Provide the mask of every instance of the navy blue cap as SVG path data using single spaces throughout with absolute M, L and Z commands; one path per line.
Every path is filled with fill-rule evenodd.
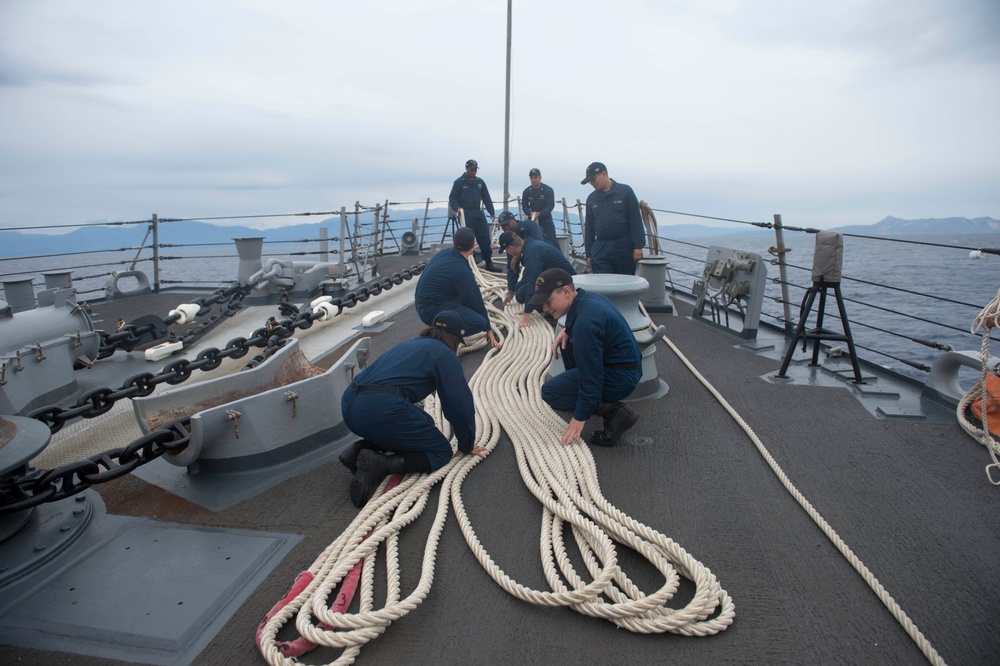
M 475 234 L 471 228 L 467 227 L 462 227 L 455 232 L 453 239 L 453 244 L 455 248 L 464 251 L 471 249 L 475 243 Z
M 500 252 L 504 252 L 505 248 L 511 243 L 513 239 L 515 234 L 510 231 L 506 231 L 501 233 L 498 240 L 498 246 Z
M 448 332 L 461 338 L 463 338 L 465 334 L 466 323 L 462 316 L 457 312 L 452 310 L 444 310 L 437 314 L 434 320 L 434 326 L 442 328 Z
M 581 181 L 581 185 L 590 183 L 596 175 L 607 171 L 607 170 L 604 164 L 599 162 L 593 162 L 586 168 L 585 178 Z
M 535 292 L 529 303 L 533 306 L 541 306 L 547 301 L 552 292 L 565 286 L 573 284 L 573 280 L 571 275 L 563 269 L 559 268 L 551 268 L 542 272 L 536 280 L 535 288 Z

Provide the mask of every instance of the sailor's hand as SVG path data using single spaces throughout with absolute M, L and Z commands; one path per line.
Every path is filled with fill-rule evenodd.
M 458 213 L 462 213 L 464 212 L 464 208 L 460 207 L 457 210 Z
M 633 250 L 633 260 L 637 262 L 643 259 L 643 248 L 638 248 Z
M 552 347 L 552 352 L 553 358 L 559 358 L 559 349 L 565 349 L 568 339 L 568 335 L 564 328 L 555 338 Z
M 502 307 L 505 307 L 510 303 L 514 296 L 514 292 L 512 291 L 508 291 L 505 297 L 502 302 Z
M 474 446 L 468 455 L 476 455 L 483 459 L 485 458 L 486 452 L 485 447 L 481 446 Z M 453 457 L 459 457 L 465 454 L 461 450 L 457 450 Z
M 531 320 L 531 314 L 526 312 L 522 316 L 519 324 L 520 328 L 526 328 L 530 326 Z
M 592 270 L 592 262 L 590 257 L 587 257 L 586 261 L 588 268 Z
M 537 221 L 538 219 L 540 214 L 537 212 L 532 212 L 530 216 L 530 220 Z
M 572 418 L 569 423 L 561 438 L 560 443 L 564 445 L 573 445 L 579 443 L 581 440 L 581 435 L 585 422 Z
M 492 330 L 487 332 L 487 337 L 493 348 L 499 351 L 501 349 L 501 345 L 498 342 Z

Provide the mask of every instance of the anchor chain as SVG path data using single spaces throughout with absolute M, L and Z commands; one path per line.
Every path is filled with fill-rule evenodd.
M 53 434 L 61 430 L 65 423 L 78 417 L 93 418 L 109 411 L 119 399 L 149 396 L 160 383 L 179 384 L 187 380 L 195 370 L 209 371 L 218 368 L 226 358 L 242 358 L 253 348 L 265 348 L 265 352 L 245 367 L 251 367 L 276 351 L 299 329 L 305 330 L 327 315 L 324 311 L 302 312 L 293 304 L 283 303 L 278 307 L 284 318 L 279 320 L 272 317 L 249 338 L 239 337 L 229 341 L 224 349 L 208 348 L 200 352 L 194 361 L 180 359 L 163 367 L 159 374 L 141 373 L 128 379 L 116 390 L 104 386 L 82 394 L 73 407 L 67 408 L 50 405 L 36 409 L 26 415 L 47 424 Z M 190 437 L 187 420 L 178 420 L 135 440 L 125 447 L 114 448 L 52 470 L 29 470 L 27 466 L 0 479 L 0 515 L 22 510 L 77 494 L 94 484 L 112 480 L 166 453 L 179 453 L 187 447 Z M 361 302 L 421 273 L 427 262 L 421 262 L 330 302 L 338 308 L 337 315 Z
M 73 496 L 97 484 L 113 480 L 131 472 L 136 468 L 158 458 L 166 453 L 178 453 L 186 448 L 190 440 L 190 423 L 189 418 L 172 422 L 163 427 L 135 440 L 125 447 L 119 447 L 49 470 L 34 470 L 22 477 L 4 479 L 0 487 L 0 515 L 25 510 L 47 502 L 53 502 Z
M 119 348 L 129 352 L 140 345 L 167 337 L 166 327 L 178 321 L 182 315 L 176 312 L 161 320 L 153 316 L 142 317 L 134 322 L 120 325 L 115 333 L 109 334 L 101 331 L 102 342 L 99 349 L 98 358 L 103 359 L 112 356 Z M 221 308 L 222 316 L 232 316 L 242 307 L 242 301 L 252 290 L 253 284 L 242 285 L 237 283 L 226 287 L 221 287 L 207 297 L 193 299 L 192 303 L 200 307 L 196 316 L 202 317 L 208 314 L 213 305 L 225 302 Z M 195 332 L 190 330 L 180 339 L 188 345 L 195 338 Z M 211 325 L 217 321 L 217 317 L 202 325 Z M 171 333 L 171 341 L 176 340 L 176 335 Z

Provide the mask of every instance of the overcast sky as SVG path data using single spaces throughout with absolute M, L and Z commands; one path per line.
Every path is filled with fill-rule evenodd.
M 385 201 L 445 201 L 467 158 L 475 158 L 495 200 L 503 198 L 506 0 L 262 1 L 0 0 L 0 228 L 108 220 L 324 211 Z M 510 192 L 517 196 L 528 184 L 527 171 L 537 165 L 559 198 L 584 201 L 591 187 L 578 184 L 589 161 L 604 161 L 614 179 L 629 185 L 654 208 L 745 220 L 767 220 L 780 212 L 786 224 L 821 227 L 874 223 L 888 215 L 906 218 L 1000 216 L 1000 2 L 996 0 L 757 0 L 744 2 L 717 0 L 514 0 Z M 668 216 L 661 223 L 699 221 Z

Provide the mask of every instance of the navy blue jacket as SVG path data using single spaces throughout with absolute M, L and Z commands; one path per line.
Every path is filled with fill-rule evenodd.
M 578 288 L 577 295 L 566 316 L 566 330 L 569 337 L 579 373 L 579 394 L 573 416 L 576 420 L 587 421 L 601 401 L 606 366 L 616 364 L 635 364 L 641 362 L 641 355 L 633 333 L 623 316 L 605 296 Z
M 539 219 L 547 219 L 551 220 L 551 214 L 554 208 L 555 203 L 554 192 L 551 187 L 541 182 L 539 189 L 534 189 L 530 186 L 523 191 L 521 202 L 522 209 L 527 216 L 534 212 L 540 213 Z
M 354 378 L 357 384 L 381 384 L 399 388 L 410 402 L 417 403 L 436 390 L 440 399 L 444 415 L 453 427 L 459 448 L 464 453 L 471 452 L 475 439 L 475 418 L 473 398 L 458 357 L 449 347 L 439 340 L 426 337 L 418 337 L 396 345 L 385 352 Z
M 534 221 L 529 219 L 525 219 L 520 221 L 519 220 L 517 233 L 522 239 L 526 240 L 531 239 L 544 240 L 544 235 L 539 225 Z
M 495 215 L 494 205 L 485 182 L 477 176 L 470 180 L 464 174 L 455 180 L 449 196 L 449 206 L 452 211 L 457 211 L 459 207 L 467 211 L 479 211 L 481 203 L 491 216 Z
M 586 256 L 591 257 L 591 248 L 595 240 L 603 240 L 630 239 L 632 250 L 645 247 L 645 232 L 637 197 L 630 186 L 612 181 L 612 187 L 606 192 L 595 190 L 589 195 L 586 204 L 585 229 L 584 239 Z
M 546 241 L 538 239 L 525 240 L 520 257 L 520 262 L 524 269 L 522 280 L 525 284 L 524 311 L 531 314 L 536 308 L 529 303 L 535 292 L 535 282 L 542 272 L 550 268 L 561 268 L 571 275 L 575 275 L 575 270 L 570 263 L 560 251 Z
M 454 247 L 440 251 L 430 259 L 425 269 L 421 272 L 415 291 L 416 306 L 420 315 L 420 310 L 436 312 L 438 305 L 446 301 L 456 301 L 476 312 L 489 322 L 488 314 L 480 290 L 477 285 L 467 258 Z

